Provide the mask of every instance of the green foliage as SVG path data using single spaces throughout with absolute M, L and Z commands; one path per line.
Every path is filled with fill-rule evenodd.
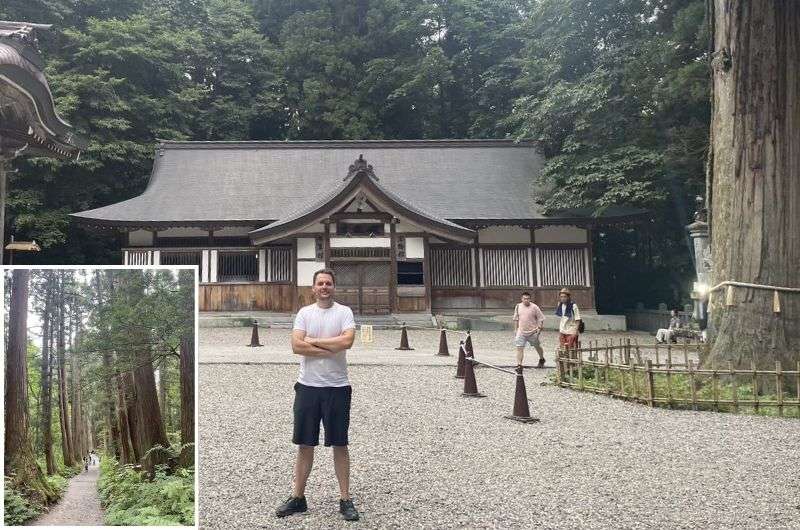
M 135 470 L 130 466 L 121 466 L 112 457 L 105 457 L 101 464 L 101 473 L 98 485 L 99 492 L 106 511 L 106 524 L 113 525 L 194 525 L 194 473 L 190 470 L 181 469 L 174 475 L 166 474 L 165 466 L 158 466 L 153 480 L 147 480 L 143 473 Z
M 0 16 L 13 20 L 32 18 L 56 26 L 40 37 L 48 75 L 61 113 L 91 142 L 77 163 L 34 158 L 18 163 L 20 172 L 10 176 L 9 221 L 18 239 L 35 239 L 44 245 L 43 252 L 19 258 L 39 263 L 119 263 L 118 242 L 67 223 L 67 213 L 119 202 L 143 192 L 158 139 L 185 140 L 491 138 L 513 137 L 535 140 L 549 159 L 534 194 L 548 211 L 582 206 L 597 210 L 624 203 L 651 210 L 654 222 L 628 230 L 612 230 L 594 234 L 598 304 L 601 311 L 617 311 L 638 302 L 678 304 L 686 299 L 692 266 L 683 228 L 693 210 L 692 196 L 703 192 L 710 109 L 704 0 L 535 0 L 455 0 L 287 1 L 281 0 L 107 0 L 77 3 L 70 0 L 11 0 L 0 7 Z
M 21 525 L 39 515 L 43 510 L 42 506 L 30 503 L 18 490 L 10 488 L 6 485 L 4 488 L 4 523 L 6 526 Z M 10 482 L 9 478 L 5 477 L 6 484 Z

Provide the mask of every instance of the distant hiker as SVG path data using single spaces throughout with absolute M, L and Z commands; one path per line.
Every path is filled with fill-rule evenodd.
M 348 437 L 352 389 L 348 380 L 346 353 L 353 343 L 355 335 L 355 324 L 352 309 L 334 301 L 335 282 L 334 273 L 331 269 L 323 269 L 314 273 L 312 282 L 316 303 L 301 308 L 295 319 L 291 341 L 293 352 L 300 356 L 300 374 L 295 386 L 293 443 L 298 445 L 294 474 L 293 492 L 289 498 L 276 509 L 278 518 L 308 510 L 304 494 L 307 480 L 312 468 L 315 448 L 319 443 L 320 421 L 324 425 L 325 435 L 324 446 L 333 446 L 334 467 L 340 490 L 339 510 L 345 520 L 354 521 L 359 519 L 359 513 L 355 508 L 349 493 L 350 460 L 348 446 Z
M 579 309 L 576 303 L 572 302 L 570 289 L 562 288 L 559 293 L 559 305 L 554 313 L 561 318 L 559 326 L 559 345 L 570 349 L 577 348 L 579 335 L 583 327 Z
M 537 368 L 543 368 L 545 364 L 544 352 L 539 339 L 541 329 L 544 323 L 544 316 L 540 308 L 535 304 L 531 302 L 531 295 L 527 292 L 523 292 L 521 296 L 521 302 L 516 305 L 514 311 L 513 319 L 515 323 L 515 340 L 517 365 L 523 365 L 524 349 L 526 342 L 535 348 L 539 355 L 539 359 Z
M 88 457 L 84 457 L 83 459 L 84 467 L 84 471 L 88 471 Z
M 676 333 L 681 327 L 681 321 L 677 310 L 673 309 L 671 312 L 671 317 L 669 323 L 668 328 L 661 328 L 657 330 L 656 337 L 656 342 L 661 343 L 676 342 Z

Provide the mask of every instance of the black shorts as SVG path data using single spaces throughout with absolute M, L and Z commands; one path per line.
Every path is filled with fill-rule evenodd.
M 320 422 L 322 422 L 325 432 L 324 446 L 347 446 L 352 390 L 351 386 L 337 387 L 317 387 L 307 386 L 297 382 L 294 386 L 295 391 L 293 443 L 299 445 L 315 446 L 319 445 Z

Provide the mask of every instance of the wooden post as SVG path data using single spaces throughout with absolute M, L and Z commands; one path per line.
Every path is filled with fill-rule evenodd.
M 634 340 L 634 344 L 636 355 L 636 360 L 637 364 L 642 364 L 642 359 L 640 349 L 638 344 L 638 340 Z
M 635 375 L 635 366 L 633 361 L 629 361 L 628 365 L 631 378 L 632 393 L 631 396 L 634 400 L 638 400 L 638 392 Z
M 686 349 L 684 349 L 684 365 L 687 366 L 688 366 L 688 350 Z
M 667 374 L 666 372 L 667 390 L 668 407 L 672 409 L 672 373 L 671 375 L 672 367 L 671 353 L 668 349 Z
M 752 378 L 752 382 L 753 390 L 752 388 L 754 403 L 754 410 L 757 412 L 759 409 L 758 384 L 758 375 L 755 361 L 751 361 Z
M 696 390 L 694 368 L 694 364 L 692 360 L 689 365 L 689 374 L 691 391 L 692 407 L 693 410 L 697 410 L 697 399 Z
M 646 374 L 648 389 L 648 402 L 650 407 L 655 407 L 655 400 L 654 375 L 652 371 L 652 362 L 649 358 L 646 361 Z
M 397 301 L 398 266 L 397 261 L 397 239 L 395 218 L 391 218 L 390 223 L 390 271 L 389 294 L 389 303 L 390 313 L 394 313 L 397 309 L 398 302 Z
M 733 403 L 734 411 L 738 413 L 738 390 L 737 379 L 735 371 L 733 365 L 731 361 L 729 361 L 728 366 L 731 378 L 733 397 Z
M 714 407 L 715 411 L 719 412 L 719 402 L 718 381 L 718 374 L 716 368 L 712 363 L 712 392 Z
M 604 379 L 604 383 L 605 393 L 610 393 L 608 383 L 609 358 L 609 353 L 608 348 L 606 345 L 605 354 Z M 800 382 L 798 382 L 799 388 L 798 396 L 800 396 Z M 800 375 L 797 380 L 800 381 Z M 800 368 L 800 362 L 799 365 Z
M 660 365 L 659 344 L 657 342 L 655 345 L 655 362 L 656 366 L 660 366 Z
M 796 378 L 797 392 L 796 394 L 798 410 L 798 418 L 800 418 L 800 361 L 798 361 L 796 369 L 797 370 L 796 374 Z
M 583 373 L 582 366 L 583 368 L 582 357 L 582 351 L 578 349 L 575 350 L 577 356 L 578 372 L 578 380 L 579 378 L 578 386 L 579 390 L 584 390 Z
M 783 417 L 783 377 L 781 365 L 780 361 L 776 361 L 776 387 L 777 399 L 778 415 Z

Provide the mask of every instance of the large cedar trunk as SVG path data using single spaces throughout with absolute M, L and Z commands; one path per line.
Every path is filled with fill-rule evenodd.
M 194 421 L 194 362 L 194 342 L 192 337 L 184 337 L 181 343 L 180 352 L 180 385 L 181 407 L 181 442 L 183 446 L 180 456 L 180 464 L 185 467 L 191 467 L 194 462 L 194 445 L 186 446 L 195 442 Z
M 165 429 L 169 430 L 170 426 L 168 402 L 168 381 L 167 359 L 162 359 L 161 366 L 158 371 L 159 376 L 158 379 L 158 390 L 161 415 L 164 422 Z
M 72 456 L 72 439 L 70 427 L 67 398 L 66 368 L 65 355 L 65 318 L 64 277 L 62 271 L 59 278 L 58 331 L 57 341 L 59 378 L 59 403 L 60 421 L 62 440 L 62 453 L 64 465 L 68 467 L 73 466 L 75 461 Z
M 800 2 L 792 0 L 712 0 L 710 17 L 713 25 L 713 105 L 709 172 L 710 221 L 714 284 L 727 280 L 775 286 L 800 288 Z M 710 326 L 713 342 L 710 361 L 730 360 L 739 365 L 749 365 L 752 359 L 761 368 L 774 369 L 776 360 L 782 362 L 785 369 L 795 368 L 800 347 L 800 293 L 780 293 L 780 313 L 773 312 L 773 291 L 735 287 L 734 306 L 726 307 L 724 291 L 713 293 Z
M 134 382 L 136 390 L 137 401 L 141 422 L 139 426 L 142 447 L 146 455 L 142 462 L 146 469 L 151 473 L 155 465 L 167 461 L 168 453 L 164 450 L 150 450 L 156 446 L 169 447 L 160 411 L 152 363 L 149 348 L 141 346 L 136 357 L 137 367 L 134 372 Z
M 145 451 L 143 447 L 140 429 L 141 420 L 140 409 L 137 402 L 138 398 L 135 387 L 132 374 L 127 371 L 123 376 L 125 394 L 126 414 L 128 424 L 128 428 L 134 460 L 139 463 Z
M 81 390 L 81 370 L 78 352 L 80 341 L 80 333 L 81 329 L 80 318 L 80 314 L 76 309 L 73 314 L 73 325 L 75 326 L 70 354 L 72 382 L 72 418 L 71 430 L 74 444 L 73 447 L 73 459 L 81 462 L 86 453 L 86 446 L 83 425 L 83 412 Z
M 117 443 L 120 453 L 121 462 L 127 464 L 133 463 L 137 460 L 133 450 L 127 413 L 128 409 L 126 398 L 126 387 L 124 375 L 117 376 L 117 430 L 118 436 Z
M 42 318 L 42 349 L 41 372 L 41 401 L 42 405 L 41 426 L 43 441 L 43 450 L 45 457 L 47 474 L 52 475 L 56 472 L 52 448 L 52 412 L 51 389 L 52 374 L 50 354 L 51 338 L 51 299 L 52 295 L 51 278 L 47 275 L 45 285 L 45 306 Z
M 55 499 L 57 494 L 45 479 L 43 474 L 36 462 L 28 429 L 27 370 L 27 321 L 29 270 L 15 269 L 12 273 L 12 286 L 9 316 L 9 335 L 6 359 L 5 390 L 5 473 L 12 476 L 11 483 L 21 486 L 45 505 Z

